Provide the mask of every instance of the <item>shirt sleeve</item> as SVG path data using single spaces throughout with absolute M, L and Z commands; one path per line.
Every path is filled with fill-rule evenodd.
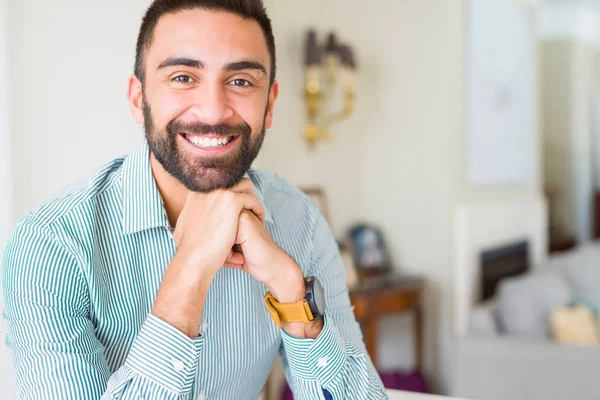
M 327 390 L 334 400 L 350 400 L 387 399 L 382 382 L 366 351 L 359 325 L 356 321 L 350 301 L 346 283 L 343 262 L 340 256 L 338 246 L 326 221 L 318 210 L 314 210 L 315 219 L 313 241 L 310 266 L 304 270 L 317 277 L 324 287 L 326 298 L 326 309 L 324 319 L 324 326 L 317 339 L 302 339 L 291 336 L 282 330 L 283 351 L 282 356 L 286 370 L 286 377 L 296 399 L 324 399 L 323 389 Z
M 96 336 L 94 327 L 89 315 L 90 301 L 86 283 L 75 256 L 49 229 L 29 223 L 21 223 L 13 232 L 5 248 L 2 260 L 3 290 L 5 305 L 4 316 L 7 326 L 6 343 L 12 354 L 18 397 L 22 399 L 137 399 L 141 398 L 164 399 L 190 399 L 199 355 L 202 350 L 203 338 L 191 339 L 175 328 L 151 314 L 145 320 L 121 368 L 112 374 L 104 355 L 104 348 Z

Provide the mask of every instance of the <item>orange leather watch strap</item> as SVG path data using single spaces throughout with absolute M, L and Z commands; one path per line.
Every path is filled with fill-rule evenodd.
M 274 321 L 279 328 L 282 328 L 282 322 L 302 322 L 306 324 L 310 323 L 314 318 L 308 302 L 304 300 L 294 303 L 278 303 L 268 291 L 264 297 L 265 303 L 268 311 Z

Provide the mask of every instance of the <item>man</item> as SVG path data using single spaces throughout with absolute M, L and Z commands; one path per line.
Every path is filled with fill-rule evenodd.
M 270 21 L 260 0 L 155 0 L 144 17 L 137 43 L 135 74 L 129 79 L 128 98 L 134 119 L 145 127 L 146 142 L 127 158 L 114 160 L 88 181 L 36 209 L 19 222 L 9 240 L 3 258 L 5 317 L 8 326 L 7 345 L 12 349 L 19 396 L 25 399 L 257 399 L 278 351 L 284 358 L 288 381 L 297 399 L 385 399 L 382 384 L 366 353 L 350 304 L 335 240 L 317 208 L 302 193 L 273 174 L 248 169 L 260 150 L 266 129 L 271 128 L 278 84 L 275 80 L 275 46 Z

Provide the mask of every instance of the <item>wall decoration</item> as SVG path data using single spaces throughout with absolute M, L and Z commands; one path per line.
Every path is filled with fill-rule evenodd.
M 356 78 L 356 61 L 351 47 L 345 44 L 340 43 L 334 33 L 330 33 L 327 42 L 323 45 L 319 44 L 316 31 L 310 29 L 306 35 L 304 50 L 305 54 L 304 61 L 305 72 L 304 95 L 306 104 L 308 121 L 304 129 L 304 137 L 311 149 L 318 141 L 331 138 L 329 130 L 330 126 L 343 120 L 350 116 L 354 110 Z M 326 107 L 330 101 L 335 98 L 340 82 L 344 97 L 344 105 L 341 110 L 334 112 L 329 112 Z
M 466 159 L 467 181 L 470 186 L 482 187 L 531 184 L 536 176 L 537 148 L 537 126 L 535 42 L 535 32 L 528 8 L 507 0 L 468 0 L 467 53 L 467 106 Z

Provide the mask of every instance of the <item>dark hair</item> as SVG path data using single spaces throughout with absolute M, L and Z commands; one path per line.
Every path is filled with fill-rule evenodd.
M 262 0 L 154 0 L 146 12 L 141 25 L 137 41 L 134 72 L 143 85 L 145 78 L 144 64 L 145 52 L 150 48 L 153 38 L 154 31 L 160 18 L 166 14 L 170 14 L 185 10 L 202 9 L 215 12 L 222 11 L 228 12 L 239 16 L 245 19 L 251 19 L 256 21 L 260 25 L 265 37 L 271 61 L 271 68 L 270 83 L 273 84 L 276 74 L 276 64 L 275 41 L 272 29 L 271 21 L 268 16 Z

